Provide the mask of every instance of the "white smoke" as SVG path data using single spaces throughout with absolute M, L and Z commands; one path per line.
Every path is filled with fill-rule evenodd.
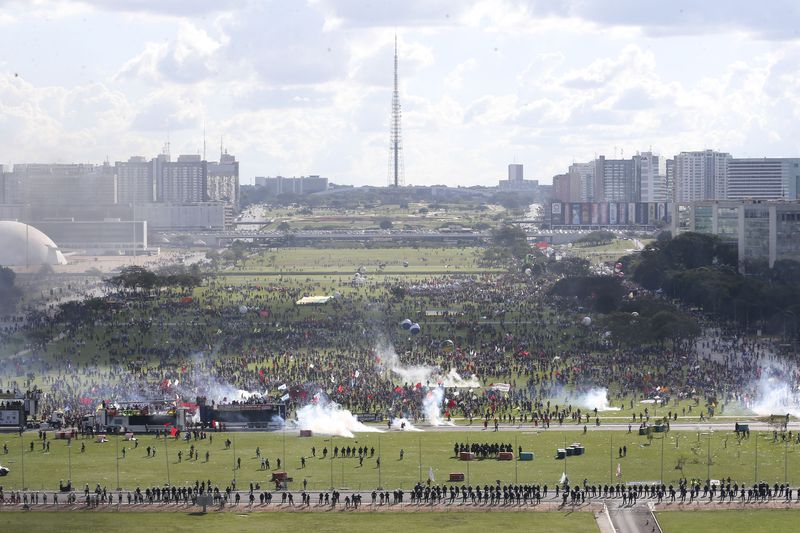
M 621 407 L 616 407 L 611 405 L 608 400 L 608 392 L 607 388 L 593 388 L 584 393 L 568 395 L 566 400 L 581 407 L 586 408 L 591 410 L 596 409 L 599 411 L 619 411 Z
M 470 377 L 465 379 L 452 367 L 446 374 L 442 374 L 442 370 L 438 366 L 418 365 L 403 365 L 392 345 L 381 338 L 376 347 L 376 351 L 380 360 L 378 364 L 381 369 L 390 371 L 401 379 L 403 384 L 414 385 L 418 383 L 425 385 L 430 385 L 434 383 L 447 387 L 470 388 L 477 388 L 481 386 L 480 382 L 474 374 Z
M 750 407 L 753 412 L 760 416 L 789 414 L 796 417 L 800 416 L 800 389 L 792 382 L 791 375 L 797 373 L 784 365 L 772 364 L 766 367 L 762 367 L 761 376 L 755 385 L 755 396 Z
M 423 431 L 423 430 L 414 426 L 408 419 L 404 418 L 393 418 L 391 424 L 391 428 L 397 430 L 417 432 Z
M 338 436 L 342 437 L 353 438 L 355 432 L 383 432 L 375 427 L 367 426 L 358 421 L 357 417 L 350 411 L 342 408 L 339 404 L 328 400 L 324 397 L 314 396 L 318 399 L 316 403 L 306 405 L 298 410 L 296 414 L 298 427 L 302 430 L 310 430 L 314 434 Z
M 476 375 L 472 375 L 467 379 L 463 378 L 453 367 L 447 374 L 441 377 L 439 383 L 446 387 L 455 388 L 477 388 L 482 386 Z
M 423 411 L 428 422 L 432 426 L 455 425 L 451 422 L 443 421 L 441 409 L 444 401 L 444 390 L 441 386 L 428 390 L 423 399 L 422 403 Z

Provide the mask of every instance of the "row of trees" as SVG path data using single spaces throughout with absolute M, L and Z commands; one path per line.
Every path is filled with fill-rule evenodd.
M 176 269 L 167 272 L 157 273 L 140 266 L 130 266 L 122 269 L 119 274 L 105 280 L 107 284 L 119 291 L 141 291 L 148 292 L 158 288 L 169 287 L 188 289 L 199 286 L 202 282 L 203 278 L 197 269 Z
M 748 276 L 738 272 L 737 252 L 734 247 L 715 236 L 686 232 L 674 238 L 663 238 L 647 246 L 639 257 L 629 256 L 621 260 L 634 280 L 648 289 L 662 291 L 667 295 L 749 329 L 760 329 L 767 333 L 797 336 L 800 316 L 800 263 L 793 261 L 778 261 L 772 269 L 758 263 L 744 264 Z

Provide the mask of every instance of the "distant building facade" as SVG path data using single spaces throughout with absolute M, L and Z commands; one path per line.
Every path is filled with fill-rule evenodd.
M 766 260 L 771 268 L 777 260 L 790 259 L 800 261 L 800 203 L 783 201 L 740 201 L 724 200 L 677 204 L 672 227 L 673 234 L 689 231 L 716 235 L 737 248 L 740 268 L 743 272 L 746 268 L 746 263 L 751 260 Z
M 726 198 L 727 170 L 728 162 L 731 158 L 730 154 L 711 150 L 682 152 L 675 157 L 673 173 L 676 192 L 676 202 L 691 202 Z
M 278 176 L 274 177 L 255 177 L 255 186 L 266 188 L 269 194 L 273 196 L 278 196 L 283 194 L 306 195 L 326 191 L 328 188 L 328 178 L 322 177 L 318 175 L 309 175 L 311 176 L 289 177 Z
M 797 199 L 800 186 L 800 158 L 731 158 L 727 164 L 726 179 L 727 179 L 725 199 L 734 200 L 760 199 L 764 200 Z

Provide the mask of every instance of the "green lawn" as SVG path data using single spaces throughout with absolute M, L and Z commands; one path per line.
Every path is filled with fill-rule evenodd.
M 360 267 L 364 267 L 365 273 L 370 274 L 382 272 L 425 271 L 444 273 L 454 271 L 479 269 L 479 260 L 483 252 L 483 248 L 474 247 L 458 248 L 453 247 L 443 248 L 283 248 L 262 252 L 246 260 L 239 270 L 249 271 L 304 272 L 354 272 Z
M 303 438 L 287 432 L 285 439 L 285 467 L 294 480 L 289 487 L 297 491 L 306 479 L 310 490 L 328 489 L 332 486 L 354 490 L 368 490 L 380 485 L 389 488 L 409 488 L 421 479 L 426 480 L 432 468 L 436 483 L 446 481 L 449 472 L 464 472 L 472 483 L 546 483 L 553 487 L 566 467 L 571 480 L 582 481 L 585 477 L 591 483 L 610 483 L 619 463 L 623 481 L 659 481 L 661 468 L 661 447 L 658 438 L 648 447 L 646 438 L 624 432 L 591 430 L 586 435 L 579 431 L 553 430 L 500 431 L 360 433 L 353 439 L 321 437 Z M 200 460 L 188 460 L 189 444 L 170 439 L 168 462 L 165 458 L 164 440 L 142 435 L 138 449 L 132 449 L 131 443 L 120 440 L 119 477 L 123 488 L 161 484 L 167 481 L 167 463 L 172 484 L 187 484 L 206 479 L 224 487 L 233 479 L 235 458 L 241 458 L 241 468 L 235 471 L 238 487 L 248 487 L 250 482 L 269 486 L 270 471 L 261 471 L 256 447 L 269 459 L 271 471 L 277 469 L 277 460 L 284 457 L 284 439 L 281 432 L 213 434 L 213 442 L 193 441 L 200 453 Z M 55 488 L 61 479 L 68 479 L 71 460 L 72 479 L 77 488 L 98 483 L 110 489 L 116 488 L 115 442 L 102 443 L 77 439 L 70 454 L 65 441 L 53 439 L 49 453 L 43 452 L 34 432 L 24 435 L 24 464 L 25 486 L 32 489 Z M 665 483 L 675 483 L 681 477 L 705 479 L 708 473 L 708 434 L 674 431 L 665 436 L 663 465 Z M 730 477 L 741 482 L 753 483 L 755 477 L 755 431 L 750 439 L 738 444 L 731 431 L 716 431 L 711 436 L 711 478 Z M 789 482 L 800 483 L 800 445 L 773 444 L 765 432 L 760 439 L 758 453 L 758 478 L 771 482 L 784 482 L 784 458 Z M 492 459 L 467 463 L 453 459 L 453 444 L 469 442 L 507 443 L 535 453 L 535 461 L 499 461 Z M 17 435 L 2 435 L 0 441 L 8 444 L 9 455 L 0 455 L 0 462 L 12 471 L 1 483 L 6 489 L 23 487 L 20 439 Z M 362 466 L 356 458 L 322 459 L 322 449 L 349 446 L 375 448 L 376 457 L 365 459 Z M 577 441 L 586 446 L 586 454 L 563 461 L 554 459 L 555 450 Z M 224 447 L 225 437 L 235 438 L 236 451 Z M 618 447 L 627 446 L 627 457 L 618 458 Z M 147 446 L 157 449 L 155 457 L 147 457 Z M 378 453 L 384 458 L 380 470 L 375 466 Z M 178 464 L 177 453 L 183 450 L 183 460 Z M 311 458 L 311 447 L 316 447 L 317 457 Z M 301 469 L 301 457 L 306 457 L 306 467 Z M 204 462 L 206 450 L 210 453 L 209 463 Z M 86 452 L 80 453 L 81 443 L 86 443 Z M 683 472 L 675 468 L 682 459 Z M 127 453 L 123 460 L 121 451 L 124 446 Z M 29 447 L 31 441 L 35 442 L 33 452 Z
M 795 531 L 800 517 L 800 510 L 772 509 L 756 510 L 693 511 L 669 511 L 656 513 L 664 533 L 699 531 L 706 533 L 725 532 L 740 532 L 755 533 L 762 532 Z
M 24 531 L 29 532 L 112 530 L 133 533 L 160 530 L 173 533 L 202 531 L 271 532 L 297 531 L 371 533 L 377 530 L 392 531 L 400 530 L 415 531 L 459 532 L 489 530 L 553 532 L 596 532 L 598 528 L 591 513 L 587 512 L 559 513 L 553 512 L 492 512 L 460 511 L 456 512 L 429 512 L 421 513 L 407 512 L 353 513 L 335 512 L 281 513 L 237 513 L 229 512 L 194 515 L 175 513 L 141 512 L 132 513 L 92 512 L 69 513 L 65 512 L 4 512 L 0 515 L 3 531 Z

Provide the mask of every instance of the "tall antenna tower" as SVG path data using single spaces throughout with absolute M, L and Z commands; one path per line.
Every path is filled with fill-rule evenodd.
M 398 81 L 398 67 L 397 38 L 395 33 L 394 54 L 394 77 L 391 118 L 390 133 L 389 176 L 389 182 L 391 186 L 398 187 L 404 185 L 404 173 L 402 151 L 401 124 L 401 108 L 399 96 Z

